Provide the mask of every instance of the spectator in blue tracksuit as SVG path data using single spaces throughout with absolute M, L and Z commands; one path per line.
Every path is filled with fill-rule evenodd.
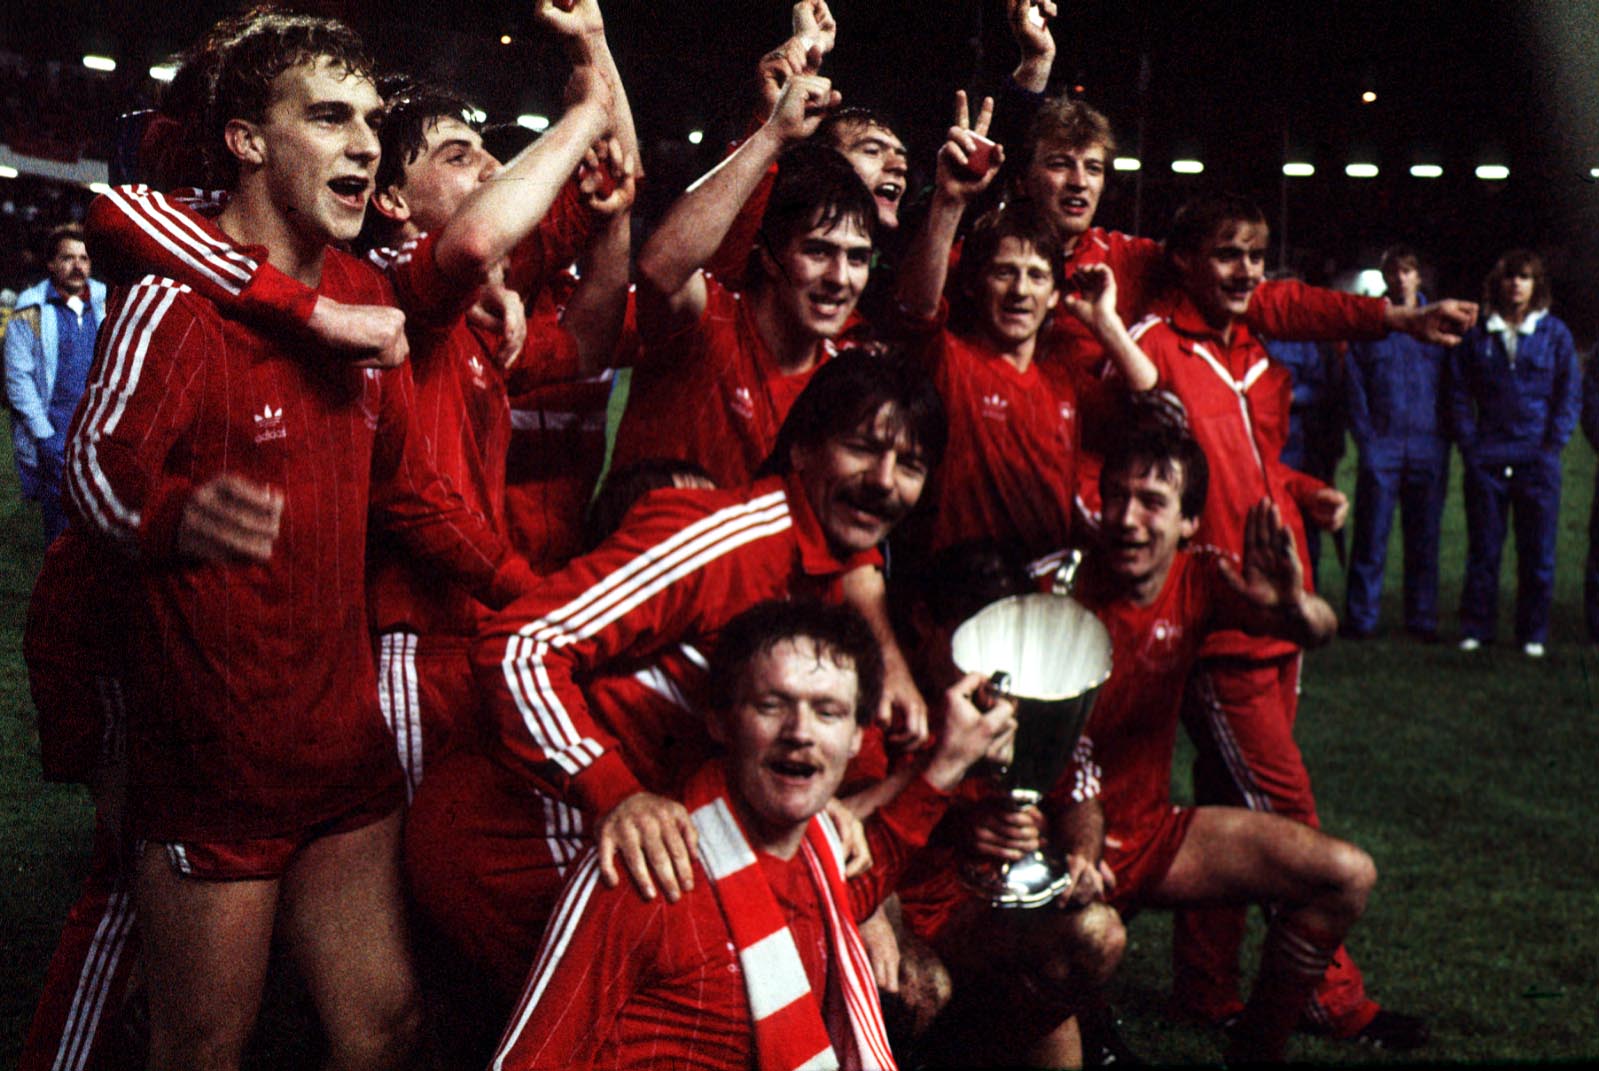
M 1581 372 L 1572 335 L 1566 325 L 1549 313 L 1550 289 L 1541 259 L 1531 251 L 1515 250 L 1502 256 L 1485 282 L 1486 320 L 1473 328 L 1449 355 L 1448 388 L 1450 423 L 1465 466 L 1463 483 L 1468 529 L 1468 559 L 1460 612 L 1463 650 L 1474 650 L 1494 638 L 1497 616 L 1498 579 L 1507 513 L 1513 514 L 1518 564 L 1516 639 L 1530 658 L 1544 656 L 1552 601 L 1561 475 L 1560 454 L 1578 422 L 1581 398 Z
M 1282 463 L 1331 485 L 1345 445 L 1346 414 L 1343 357 L 1332 343 L 1304 341 L 1283 341 L 1268 339 L 1263 342 L 1272 358 L 1289 370 L 1293 383 L 1289 419 L 1288 437 L 1280 456 Z M 1306 514 L 1305 525 L 1313 582 L 1319 585 L 1317 577 L 1322 529 Z
M 81 227 L 70 224 L 53 229 L 48 239 L 47 279 L 21 293 L 4 338 L 5 389 L 13 420 L 13 447 L 23 496 L 40 502 L 47 545 L 66 527 L 67 519 L 60 500 L 66 435 L 78 402 L 85 392 L 99 325 L 105 314 L 106 286 L 90 277 L 90 261 Z
M 1589 528 L 1589 543 L 1585 566 L 1584 585 L 1584 602 L 1587 631 L 1590 642 L 1599 643 L 1599 469 L 1596 469 L 1595 490 L 1590 509 Z M 1595 450 L 1599 450 L 1599 345 L 1589 359 L 1583 383 L 1581 426 L 1585 437 Z
M 1400 513 L 1403 541 L 1403 622 L 1408 633 L 1429 641 L 1437 636 L 1440 522 L 1447 489 L 1449 447 L 1442 408 L 1441 380 L 1446 362 L 1446 348 L 1395 331 L 1379 341 L 1350 344 L 1347 383 L 1350 423 L 1358 454 L 1353 544 L 1346 591 L 1345 636 L 1360 638 L 1372 635 L 1377 627 L 1389 536 L 1396 505 Z M 1380 264 L 1390 303 L 1410 307 L 1427 304 L 1420 290 L 1420 260 L 1410 247 L 1397 246 L 1385 251 Z

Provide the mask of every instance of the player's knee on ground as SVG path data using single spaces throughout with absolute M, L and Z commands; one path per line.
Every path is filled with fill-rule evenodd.
M 947 1005 L 953 994 L 953 983 L 949 972 L 942 960 L 925 944 L 912 937 L 908 940 L 902 939 L 899 978 L 900 987 L 899 996 L 911 1018 L 913 1033 L 920 1034 Z
M 1337 921 L 1351 926 L 1364 912 L 1369 895 L 1377 880 L 1376 866 L 1369 854 L 1359 847 L 1347 842 L 1330 838 L 1332 842 L 1328 849 L 1326 868 L 1330 881 L 1332 896 L 1327 908 L 1338 916 Z
M 1044 962 L 1043 973 L 1053 984 L 1100 987 L 1113 975 L 1125 952 L 1126 930 L 1119 914 L 1114 908 L 1102 903 L 1093 903 L 1066 915 L 1066 923 L 1054 955 Z

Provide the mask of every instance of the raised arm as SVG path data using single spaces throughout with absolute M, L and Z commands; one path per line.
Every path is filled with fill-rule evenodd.
M 770 118 L 748 140 L 690 188 L 669 209 L 641 251 L 638 260 L 639 312 L 641 326 L 648 333 L 669 333 L 676 325 L 698 319 L 705 307 L 707 293 L 699 271 L 715 251 L 747 198 L 784 149 L 812 135 L 826 111 L 840 101 L 827 79 L 810 73 L 790 77 Z
M 579 0 L 571 12 L 563 12 L 547 1 L 540 5 L 539 18 L 561 34 L 576 62 L 566 88 L 567 110 L 560 120 L 465 200 L 445 228 L 434 251 L 438 267 L 447 277 L 475 286 L 487 280 L 495 266 L 542 221 L 592 145 L 615 126 L 611 80 L 592 61 L 604 48 L 604 30 L 596 0 Z
M 936 316 L 946 287 L 950 254 L 962 218 L 969 204 L 989 187 L 1003 162 L 1003 148 L 998 146 L 982 172 L 975 175 L 968 166 L 980 143 L 973 136 L 986 137 L 993 115 L 993 99 L 985 98 L 974 124 L 970 119 L 965 90 L 956 91 L 954 121 L 937 156 L 934 190 L 924 225 L 912 243 L 897 272 L 896 298 L 905 315 L 923 321 Z
M 595 158 L 592 173 L 583 180 L 590 208 L 602 221 L 579 260 L 579 281 L 562 314 L 561 323 L 577 343 L 580 376 L 591 376 L 615 363 L 617 346 L 623 332 L 631 273 L 631 209 L 635 195 L 635 179 L 624 158 L 619 168 L 612 169 L 607 161 Z M 604 196 L 598 175 L 601 168 L 610 170 L 616 186 Z M 619 139 L 613 138 L 603 147 L 611 160 L 623 152 Z
M 1107 263 L 1081 266 L 1068 281 L 1060 302 L 1066 310 L 1090 329 L 1103 348 L 1129 389 L 1136 393 L 1154 389 L 1159 377 L 1155 365 L 1130 335 L 1117 310 L 1117 288 L 1114 272 Z
M 1219 562 L 1221 574 L 1241 603 L 1235 613 L 1243 619 L 1233 623 L 1252 633 L 1282 638 L 1303 647 L 1317 647 L 1329 641 L 1337 630 L 1336 614 L 1323 599 L 1305 590 L 1302 566 L 1291 530 L 1285 525 L 1276 505 L 1268 498 L 1252 506 L 1245 521 L 1242 569 L 1236 571 L 1230 564 Z
M 1032 93 L 1042 94 L 1046 91 L 1057 49 L 1048 22 L 1057 15 L 1057 4 L 1051 0 L 1007 0 L 1007 19 L 1012 35 L 1020 50 L 1020 59 L 1011 76 L 1013 82 L 1020 88 Z

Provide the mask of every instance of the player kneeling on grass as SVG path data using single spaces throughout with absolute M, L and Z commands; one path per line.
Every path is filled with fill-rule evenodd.
M 855 925 L 887 894 L 914 849 L 900 823 L 874 818 L 866 824 L 876 866 L 846 885 L 838 836 L 822 809 L 832 799 L 875 711 L 882 684 L 882 659 L 870 630 L 855 611 L 803 602 L 763 602 L 728 623 L 712 661 L 709 731 L 725 752 L 690 777 L 682 796 L 698 835 L 694 882 L 677 904 L 642 897 L 628 884 L 607 888 L 592 850 L 574 868 L 493 1068 L 694 1066 L 712 1068 L 893 1067 L 869 964 Z M 921 821 L 936 823 L 946 797 L 976 760 L 1004 756 L 1015 731 L 1014 709 L 1006 703 L 983 715 L 971 701 L 983 678 L 973 673 L 944 693 L 943 733 L 920 775 L 932 791 Z
M 1106 457 L 1100 480 L 1103 509 L 1102 541 L 1079 571 L 1074 594 L 1100 618 L 1112 636 L 1114 671 L 1098 695 L 1076 758 L 1079 766 L 1060 782 L 1063 791 L 1098 780 L 1106 824 L 1104 860 L 1116 878 L 1110 903 L 1122 911 L 1267 901 L 1274 906 L 1253 994 L 1232 1025 L 1229 1059 L 1282 1061 L 1286 1044 L 1335 950 L 1364 909 L 1377 872 L 1370 857 L 1357 847 L 1287 818 L 1237 807 L 1171 805 L 1170 777 L 1182 686 L 1209 631 L 1234 627 L 1311 647 L 1327 642 L 1336 630 L 1336 615 L 1324 600 L 1306 591 L 1294 541 L 1275 504 L 1263 499 L 1248 513 L 1241 560 L 1182 548 L 1197 528 L 1209 481 L 1205 456 L 1188 429 L 1167 418 L 1139 420 Z

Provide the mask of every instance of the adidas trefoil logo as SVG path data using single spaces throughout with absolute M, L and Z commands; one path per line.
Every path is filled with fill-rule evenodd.
M 1008 422 L 1008 400 L 997 392 L 981 396 L 981 410 L 983 417 L 1000 422 Z
M 267 402 L 261 412 L 253 414 L 255 429 L 254 442 L 258 444 L 285 438 L 287 433 L 283 417 L 282 407 L 274 408 Z

